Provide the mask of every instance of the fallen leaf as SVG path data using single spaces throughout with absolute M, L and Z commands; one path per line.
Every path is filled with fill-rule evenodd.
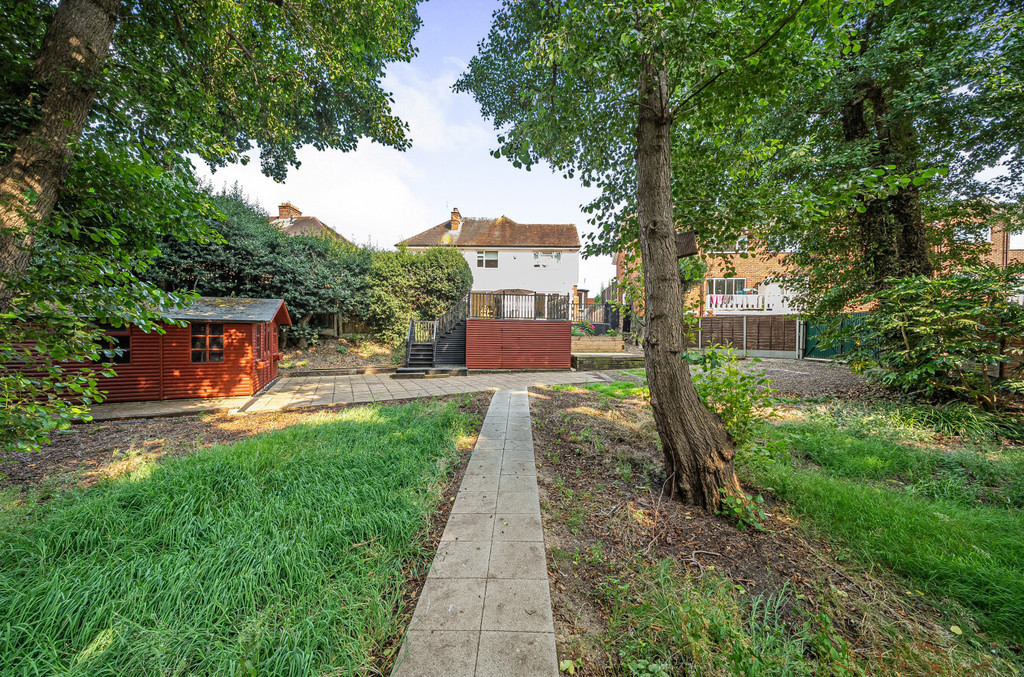
M 954 634 L 959 636 L 963 634 L 962 630 L 959 626 L 955 625 L 951 625 L 953 626 L 950 626 L 950 631 Z

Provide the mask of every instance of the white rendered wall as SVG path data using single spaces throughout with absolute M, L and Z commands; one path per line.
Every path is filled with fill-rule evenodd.
M 561 261 L 547 261 L 547 267 L 535 268 L 534 249 L 498 249 L 498 268 L 477 267 L 477 250 L 461 250 L 474 276 L 473 291 L 493 291 L 505 289 L 522 289 L 536 292 L 568 294 L 577 283 L 579 271 L 579 253 L 575 251 L 561 251 Z M 548 252 L 558 250 L 536 250 Z
M 485 251 L 498 251 L 498 268 L 477 267 L 477 249 L 460 249 L 472 272 L 474 280 L 472 291 L 494 291 L 506 289 L 520 289 L 543 293 L 570 294 L 574 285 L 578 284 L 579 268 L 579 252 L 571 250 L 543 249 L 491 249 Z M 557 251 L 561 255 L 559 261 L 545 260 L 546 267 L 535 267 L 534 251 L 549 253 Z M 425 251 L 421 248 L 410 248 L 410 251 Z

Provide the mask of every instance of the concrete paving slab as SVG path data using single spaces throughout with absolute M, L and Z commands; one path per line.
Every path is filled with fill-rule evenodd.
M 480 631 L 433 631 L 411 630 L 407 633 L 392 673 L 395 677 L 402 675 L 421 677 L 473 677 L 475 673 Z
M 494 514 L 496 507 L 496 503 L 498 496 L 498 492 L 459 492 L 452 507 L 452 514 L 463 513 L 481 513 Z
M 423 630 L 479 630 L 482 616 L 486 581 L 482 579 L 455 579 L 432 577 L 428 575 L 410 625 L 410 629 Z
M 509 424 L 509 409 L 529 410 L 525 391 L 501 390 L 493 397 L 486 419 L 487 434 L 481 435 L 469 462 L 406 637 L 392 677 L 416 677 L 433 674 L 486 676 L 501 675 L 557 675 L 557 657 L 530 421 L 521 415 Z M 476 656 L 471 670 L 470 656 Z
M 464 476 L 461 484 L 459 488 L 459 493 L 464 492 L 478 492 L 482 491 L 497 492 L 499 487 L 499 480 L 500 476 L 497 472 L 490 474 L 477 474 Z
M 491 548 L 491 540 L 477 541 L 445 541 L 441 543 L 430 570 L 430 575 L 440 578 L 487 578 Z
M 535 542 L 543 543 L 544 534 L 539 514 L 508 514 L 499 512 L 495 516 L 492 542 L 508 541 Z
M 480 633 L 478 657 L 476 667 L 476 675 L 507 675 L 519 677 L 557 677 L 558 671 L 554 633 L 519 633 L 484 631 Z
M 457 513 L 450 515 L 448 522 L 441 538 L 441 542 L 458 540 L 473 541 L 489 540 L 492 536 L 495 516 L 481 513 Z
M 553 631 L 553 618 L 548 584 L 548 580 L 498 579 L 488 579 L 481 630 L 495 630 L 521 632 L 542 632 Z
M 500 541 L 492 544 L 487 574 L 488 579 L 526 579 L 547 580 L 547 571 L 544 547 L 543 543 L 514 541 Z
M 502 492 L 499 486 L 495 511 L 505 514 L 520 514 L 539 515 L 539 501 L 537 491 L 517 492 Z

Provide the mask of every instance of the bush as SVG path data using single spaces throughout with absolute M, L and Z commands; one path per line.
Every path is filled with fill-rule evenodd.
M 693 377 L 694 384 L 705 406 L 710 410 L 718 414 L 737 446 L 744 444 L 749 439 L 756 425 L 755 410 L 770 407 L 772 393 L 767 376 L 762 372 L 750 372 L 740 368 L 739 359 L 734 350 L 713 344 L 702 351 L 689 351 L 685 357 L 691 364 L 702 367 Z
M 396 345 L 405 341 L 410 319 L 432 320 L 441 315 L 469 292 L 472 286 L 472 272 L 461 253 L 452 247 L 435 247 L 421 253 L 410 252 L 406 250 L 373 252 L 369 275 L 367 301 L 361 316 L 375 329 L 379 339 L 390 345 Z
M 966 269 L 934 278 L 914 277 L 889 280 L 890 286 L 868 298 L 876 307 L 865 315 L 862 323 L 850 324 L 831 334 L 831 342 L 844 342 L 852 346 L 848 352 L 851 368 L 883 384 L 915 396 L 935 400 L 960 400 L 974 403 L 989 412 L 1004 408 L 1011 395 L 1024 393 L 1019 357 L 1024 353 L 1024 305 L 1011 301 L 1011 297 L 1024 293 L 1024 264 L 1005 268 L 981 267 Z

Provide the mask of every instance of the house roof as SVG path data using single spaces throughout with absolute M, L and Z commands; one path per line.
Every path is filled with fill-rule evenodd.
M 285 303 L 282 299 L 261 299 L 226 297 L 200 297 L 193 305 L 187 308 L 171 311 L 166 316 L 171 319 L 193 321 L 246 323 L 259 323 L 275 321 L 279 324 L 288 326 L 292 324 Z
M 397 244 L 412 247 L 424 247 L 450 245 L 461 248 L 482 247 L 511 248 L 562 248 L 579 249 L 580 241 L 576 226 L 572 224 L 520 224 L 503 216 L 499 218 L 466 218 L 461 220 L 461 226 L 456 230 L 452 230 L 452 220 L 447 221 L 414 236 Z
M 289 218 L 277 218 L 271 217 L 271 223 L 290 236 L 321 236 L 347 244 L 352 244 L 349 240 L 314 216 L 300 216 L 302 215 Z

